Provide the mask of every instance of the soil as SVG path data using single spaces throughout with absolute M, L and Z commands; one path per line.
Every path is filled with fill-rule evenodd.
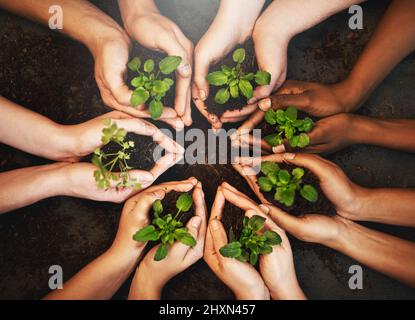
M 265 198 L 269 201 L 274 205 L 291 214 L 296 216 L 300 216 L 311 213 L 322 214 L 330 216 L 336 215 L 336 211 L 334 206 L 327 198 L 324 194 L 319 185 L 317 177 L 313 174 L 310 171 L 306 170 L 303 180 L 304 184 L 308 184 L 315 187 L 318 193 L 318 199 L 314 204 L 304 199 L 297 190 L 296 199 L 293 206 L 289 207 L 279 202 L 274 199 L 274 192 L 263 192 Z M 290 173 L 296 166 L 282 164 L 279 168 L 288 170 Z
M 240 92 L 240 97 L 236 99 L 232 98 L 226 103 L 222 105 L 215 102 L 215 94 L 223 87 L 210 86 L 210 91 L 208 99 L 205 102 L 209 111 L 214 114 L 220 117 L 225 111 L 230 110 L 236 110 L 240 109 L 247 104 L 247 100 Z M 248 41 L 243 45 L 238 47 L 243 47 L 246 51 L 246 58 L 242 65 L 242 69 L 245 73 L 256 72 L 258 68 L 255 57 L 254 49 L 252 41 Z M 221 70 L 221 66 L 225 65 L 232 68 L 236 65 L 232 57 L 234 50 L 227 55 L 224 59 L 215 65 L 210 68 L 210 72 L 219 71 Z M 255 84 L 253 81 L 252 83 L 254 86 Z
M 48 293 L 49 266 L 57 264 L 63 267 L 65 281 L 110 247 L 117 230 L 122 204 L 101 203 L 66 197 L 54 197 L 0 216 L 0 299 L 38 299 Z M 0 94 L 7 98 L 63 124 L 77 124 L 110 111 L 102 102 L 94 77 L 94 62 L 88 50 L 80 44 L 38 25 L 0 10 Z M 312 29 L 294 38 L 288 52 L 289 64 L 288 79 L 333 83 L 346 77 L 388 5 L 386 0 L 364 2 L 365 30 L 352 32 L 357 35 L 348 39 L 349 30 L 347 23 L 349 16 L 347 12 L 338 14 Z M 364 290 L 353 290 L 348 289 L 349 267 L 357 262 L 334 251 L 317 245 L 301 242 L 290 237 L 299 282 L 310 299 L 415 299 L 415 291 L 364 266 Z M 415 187 L 415 155 L 367 146 L 352 146 L 327 158 L 339 165 L 354 182 L 367 187 Z M 415 118 L 413 80 L 415 72 L 415 55 L 409 55 L 382 83 L 358 112 L 363 115 L 390 118 Z M 170 281 L 163 290 L 164 299 L 233 299 L 233 294 L 212 272 L 204 261 L 200 261 Z M 194 176 L 202 182 L 209 211 L 219 185 L 225 180 L 253 199 L 258 200 L 244 180 L 230 165 L 177 164 L 155 182 L 182 180 Z M 166 0 L 158 2 L 163 13 L 175 20 L 186 35 L 196 44 L 216 14 L 218 1 L 198 1 L 195 6 L 186 0 Z M 51 162 L 0 144 L 0 172 Z M 415 237 L 414 229 L 365 223 L 365 226 L 413 241 Z M 234 227 L 236 232 L 241 224 L 243 213 L 227 205 L 222 216 L 226 228 Z M 94 4 L 121 23 L 117 3 L 113 1 L 93 0 Z M 194 126 L 206 133 L 210 126 L 194 107 L 193 114 Z M 131 279 L 128 279 L 113 299 L 123 299 L 127 296 Z M 135 45 L 133 54 L 145 58 L 144 50 Z M 166 104 L 173 104 L 174 89 L 166 99 Z M 157 61 L 164 55 L 151 52 L 151 56 Z M 225 108 L 212 105 L 212 110 L 221 113 Z M 146 151 L 138 141 L 137 153 Z M 253 59 L 253 51 L 248 48 L 248 56 Z M 158 127 L 168 127 L 157 121 Z M 327 45 L 334 40 L 335 45 Z

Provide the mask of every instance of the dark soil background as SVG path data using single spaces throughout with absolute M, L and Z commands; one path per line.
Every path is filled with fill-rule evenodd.
M 62 266 L 66 280 L 109 247 L 115 235 L 122 206 L 64 197 L 56 197 L 4 215 L 0 216 L 0 299 L 37 299 L 48 293 L 49 266 L 57 264 Z M 111 110 L 102 104 L 93 74 L 93 59 L 85 47 L 44 27 L 4 12 L 0 12 L 0 94 L 5 97 L 63 124 L 76 124 Z M 309 81 L 332 83 L 343 79 L 349 72 L 386 8 L 389 1 L 370 1 L 364 4 L 364 31 L 351 31 L 347 25 L 349 14 L 341 13 L 295 38 L 290 45 L 288 78 Z M 415 299 L 415 290 L 364 267 L 364 290 L 351 291 L 348 287 L 349 267 L 357 262 L 332 250 L 292 239 L 292 243 L 298 278 L 307 296 L 314 299 Z M 415 187 L 415 155 L 366 146 L 354 146 L 328 157 L 340 165 L 355 182 L 370 187 Z M 413 81 L 415 73 L 415 56 L 411 55 L 400 64 L 377 89 L 359 112 L 365 115 L 389 118 L 415 118 Z M 232 294 L 213 274 L 204 262 L 202 260 L 169 282 L 162 295 L 169 299 L 212 299 L 233 298 Z M 192 41 L 197 42 L 212 21 L 218 6 L 218 0 L 164 0 L 158 3 L 165 14 L 175 20 Z M 178 164 L 157 181 L 180 180 L 194 176 L 203 182 L 207 203 L 212 203 L 218 185 L 223 181 L 227 181 L 249 196 L 254 196 L 242 177 L 237 174 L 230 165 L 182 165 Z M 0 149 L 0 171 L 47 163 L 48 162 L 1 144 Z M 414 229 L 373 224 L 364 225 L 407 239 L 415 240 Z M 238 228 L 243 212 L 227 205 L 223 219 L 226 227 Z M 119 21 L 119 13 L 116 1 L 93 0 L 95 4 Z M 194 126 L 206 131 L 211 128 L 194 107 Z M 129 280 L 113 298 L 124 299 L 128 291 Z

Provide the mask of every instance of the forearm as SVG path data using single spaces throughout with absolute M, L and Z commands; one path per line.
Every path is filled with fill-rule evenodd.
M 10 11 L 16 14 L 21 15 L 37 22 L 47 25 L 50 18 L 49 7 L 56 5 L 61 7 L 63 11 L 63 29 L 59 31 L 64 33 L 87 46 L 92 52 L 103 39 L 115 34 L 124 34 L 124 32 L 113 19 L 108 16 L 88 1 L 84 0 L 75 1 L 71 0 L 22 0 L 16 1 L 0 0 L 0 8 Z
M 360 144 L 376 145 L 377 146 L 411 152 L 415 152 L 415 139 L 410 137 L 415 137 L 415 120 L 405 120 L 401 119 L 393 120 L 388 120 L 378 119 L 360 116 L 353 116 L 353 129 L 350 134 L 353 135 L 353 143 Z
M 136 272 L 131 285 L 129 294 L 128 299 L 131 300 L 160 300 L 163 286 L 160 282 L 160 284 L 147 275 L 152 274 L 148 272 L 146 277 L 145 275 L 146 273 L 142 271 L 139 266 Z
M 338 238 L 330 246 L 334 249 L 379 272 L 396 279 L 410 286 L 415 286 L 415 268 L 413 268 L 415 261 L 415 244 L 380 232 L 374 231 L 347 220 L 343 219 L 341 225 Z
M 364 51 L 360 57 L 346 81 L 348 86 L 360 92 L 355 105 L 351 111 L 358 109 L 372 92 L 394 68 L 398 63 L 415 49 L 415 21 L 414 17 L 415 7 L 415 2 L 412 0 L 397 0 L 392 2 Z
M 260 22 L 273 27 L 275 34 L 280 34 L 289 39 L 302 32 L 307 30 L 335 14 L 355 4 L 364 2 L 366 0 L 281 0 L 274 0 L 260 18 Z
M 2 124 L 0 127 L 0 142 L 29 153 L 46 158 L 56 160 L 68 159 L 72 157 L 75 151 L 74 146 L 76 143 L 74 137 L 65 133 L 65 127 L 56 123 L 45 117 L 39 114 L 15 104 L 7 99 L 0 97 L 0 117 L 2 120 Z
M 356 220 L 377 222 L 382 223 L 401 226 L 415 227 L 415 189 L 392 188 L 387 189 L 362 189 L 359 195 L 359 204 L 356 208 L 355 216 Z
M 273 301 L 274 300 L 305 300 L 307 299 L 304 293 L 299 285 L 297 280 L 295 280 L 295 282 L 291 285 L 284 287 L 281 286 L 278 290 L 271 290 L 270 293 Z
M 103 300 L 110 299 L 122 285 L 134 269 L 137 262 L 136 256 L 128 256 L 112 249 L 110 249 L 89 264 L 64 284 L 62 290 L 55 290 L 48 295 L 43 299 L 50 300 Z
M 146 14 L 152 13 L 156 13 L 156 14 L 160 13 L 160 12 L 155 3 L 154 0 L 118 0 L 119 5 L 122 16 L 125 22 L 127 17 L 135 17 Z
M 64 185 L 63 177 L 60 173 L 63 168 L 69 164 L 63 163 L 56 163 L 56 164 L 32 167 L 0 173 L 0 213 L 4 213 L 10 211 L 35 203 L 43 199 L 59 195 L 63 193 L 62 188 Z

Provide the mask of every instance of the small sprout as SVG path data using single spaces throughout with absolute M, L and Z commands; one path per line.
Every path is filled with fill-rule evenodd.
M 313 186 L 304 184 L 302 179 L 305 173 L 303 168 L 294 168 L 291 173 L 286 170 L 281 170 L 277 163 L 269 162 L 261 162 L 261 173 L 265 175 L 258 179 L 258 184 L 262 192 L 275 192 L 274 199 L 288 207 L 292 206 L 294 204 L 296 196 L 296 192 L 299 191 L 301 196 L 306 200 L 313 203 L 318 200 L 318 192 Z
M 158 66 L 159 71 L 155 72 L 156 67 L 154 60 L 150 59 L 146 60 L 143 65 L 138 57 L 132 59 L 128 64 L 128 69 L 139 74 L 131 80 L 131 85 L 135 88 L 131 97 L 130 103 L 134 107 L 144 104 L 150 99 L 149 110 L 151 117 L 156 120 L 161 117 L 163 110 L 162 100 L 174 84 L 173 80 L 169 78 L 162 78 L 161 74 L 164 75 L 169 75 L 175 71 L 181 63 L 182 59 L 181 57 L 173 56 L 169 56 L 161 60 Z M 139 70 L 143 66 L 143 71 Z
M 248 262 L 254 266 L 257 264 L 259 256 L 262 254 L 270 254 L 273 250 L 272 246 L 280 245 L 282 241 L 281 237 L 276 232 L 268 230 L 261 232 L 265 226 L 265 218 L 257 215 L 250 218 L 244 216 L 242 233 L 238 241 L 236 239 L 231 228 L 229 235 L 229 239 L 230 243 L 224 246 L 219 250 L 222 256 L 230 258 L 234 258 L 242 262 Z
M 169 214 L 162 216 L 164 210 L 161 200 L 156 200 L 153 204 L 154 219 L 151 225 L 145 227 L 137 231 L 133 237 L 134 240 L 139 242 L 156 241 L 161 241 L 160 245 L 155 254 L 154 259 L 156 261 L 163 260 L 167 256 L 169 247 L 174 244 L 176 240 L 188 246 L 193 247 L 197 244 L 194 238 L 177 218 L 180 213 L 189 211 L 193 204 L 192 198 L 188 193 L 184 193 L 179 196 L 176 202 L 177 211 L 175 215 Z
M 275 110 L 271 109 L 266 112 L 265 117 L 265 121 L 269 124 L 276 127 L 277 132 L 267 136 L 264 138 L 267 143 L 273 147 L 284 143 L 284 139 L 287 139 L 291 147 L 296 148 L 303 148 L 309 145 L 310 141 L 308 134 L 314 127 L 314 123 L 312 119 L 308 117 L 302 119 L 298 119 L 298 112 L 296 108 L 292 107 L 289 107 L 285 110 Z
M 257 71 L 257 73 L 245 73 L 242 68 L 242 64 L 246 57 L 246 49 L 240 48 L 233 52 L 233 60 L 236 64 L 236 66 L 232 68 L 227 66 L 222 66 L 220 71 L 213 72 L 207 75 L 206 79 L 209 84 L 217 87 L 226 86 L 223 88 L 219 89 L 215 97 L 215 101 L 219 104 L 224 104 L 229 101 L 230 98 L 239 98 L 241 93 L 248 100 L 252 98 L 254 89 L 251 82 L 254 81 L 259 85 L 266 85 L 270 84 L 271 76 L 267 71 Z
M 130 177 L 129 172 L 132 169 L 127 162 L 130 158 L 129 150 L 135 146 L 133 141 L 125 141 L 127 133 L 125 129 L 121 128 L 118 128 L 116 122 L 112 123 L 110 119 L 106 119 L 104 122 L 105 127 L 102 131 L 103 135 L 101 139 L 103 144 L 106 145 L 113 142 L 119 145 L 120 149 L 119 151 L 111 154 L 107 154 L 100 148 L 96 149 L 91 162 L 99 168 L 94 171 L 94 177 L 97 183 L 98 189 L 106 189 L 111 188 L 112 182 L 114 183 L 116 188 L 130 188 L 141 189 L 141 186 L 135 178 Z M 112 172 L 116 170 L 120 172 L 118 176 Z

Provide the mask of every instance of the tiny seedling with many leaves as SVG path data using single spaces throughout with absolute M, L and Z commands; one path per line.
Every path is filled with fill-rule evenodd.
M 219 249 L 222 256 L 230 258 L 234 258 L 242 262 L 248 262 L 255 267 L 257 263 L 260 254 L 270 254 L 273 250 L 272 246 L 280 245 L 282 241 L 281 237 L 276 232 L 268 230 L 262 233 L 261 232 L 265 226 L 265 218 L 257 215 L 250 218 L 244 216 L 243 223 L 243 227 L 241 235 L 237 241 L 231 229 L 229 233 L 229 243 L 221 248 Z
M 206 79 L 210 85 L 220 87 L 225 86 L 216 92 L 215 101 L 219 104 L 225 104 L 231 97 L 235 99 L 240 97 L 240 92 L 248 100 L 252 98 L 254 89 L 251 82 L 254 81 L 259 85 L 266 85 L 270 84 L 271 76 L 267 71 L 258 71 L 255 73 L 246 73 L 242 68 L 242 64 L 246 57 L 246 51 L 242 48 L 238 48 L 233 54 L 233 60 L 236 64 L 236 66 L 232 68 L 228 66 L 222 66 L 220 71 L 213 72 L 207 75 Z
M 131 80 L 131 85 L 135 88 L 131 98 L 131 106 L 136 107 L 145 103 L 150 99 L 149 110 L 151 117 L 155 120 L 159 119 L 162 115 L 163 109 L 162 99 L 174 84 L 174 80 L 170 78 L 166 77 L 162 79 L 162 75 L 169 75 L 177 69 L 183 58 L 176 56 L 168 56 L 159 62 L 158 67 L 159 71 L 155 72 L 155 61 L 151 59 L 146 60 L 143 65 L 139 57 L 135 57 L 127 64 L 130 70 L 139 74 Z M 141 66 L 143 66 L 143 70 L 141 70 Z
M 130 177 L 129 170 L 133 169 L 126 163 L 130 158 L 130 149 L 134 147 L 134 141 L 126 141 L 126 137 L 127 133 L 125 129 L 119 128 L 116 123 L 112 123 L 110 119 L 106 119 L 104 122 L 105 126 L 102 131 L 103 135 L 101 139 L 103 144 L 106 145 L 112 142 L 116 143 L 120 148 L 119 151 L 112 153 L 105 153 L 101 148 L 97 148 L 94 152 L 92 163 L 99 168 L 94 171 L 94 177 L 97 183 L 99 189 L 107 189 L 111 187 L 111 182 L 116 183 L 116 188 L 133 188 L 140 189 L 141 185 L 137 182 L 135 178 Z M 112 172 L 116 170 L 120 172 L 119 177 Z
M 274 199 L 288 207 L 292 206 L 294 204 L 296 196 L 296 192 L 299 191 L 301 196 L 308 201 L 314 203 L 318 200 L 318 191 L 311 185 L 304 184 L 302 179 L 305 173 L 304 169 L 298 168 L 293 169 L 291 173 L 287 170 L 281 170 L 277 163 L 269 162 L 261 162 L 261 171 L 265 176 L 260 177 L 258 181 L 261 191 L 268 192 L 275 192 Z
M 289 107 L 285 110 L 278 110 L 274 111 L 273 109 L 268 110 L 265 115 L 265 121 L 272 126 L 276 126 L 276 132 L 263 138 L 266 142 L 273 147 L 282 144 L 286 138 L 293 149 L 296 147 L 303 148 L 309 145 L 310 141 L 309 136 L 306 134 L 314 128 L 314 123 L 312 119 L 308 117 L 302 119 L 298 119 L 298 110 L 293 107 Z
M 188 193 L 182 193 L 179 197 L 176 202 L 177 211 L 175 215 L 171 214 L 162 215 L 164 209 L 161 200 L 156 200 L 153 204 L 154 219 L 151 225 L 145 227 L 136 232 L 136 233 L 133 237 L 134 240 L 139 242 L 156 241 L 161 241 L 161 243 L 155 254 L 154 259 L 156 261 L 163 260 L 167 255 L 169 246 L 173 245 L 176 240 L 188 246 L 193 247 L 196 245 L 196 241 L 192 235 L 188 231 L 186 227 L 183 227 L 183 223 L 177 220 L 180 213 L 189 211 L 193 204 L 192 198 Z

